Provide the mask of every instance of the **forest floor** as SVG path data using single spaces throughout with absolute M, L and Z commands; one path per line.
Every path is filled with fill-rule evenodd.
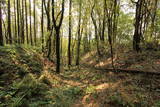
M 27 48 L 16 46 L 8 46 L 4 47 L 0 47 L 0 107 L 160 107 L 160 79 L 159 75 L 137 74 L 124 73 L 112 72 L 108 72 L 101 70 L 95 69 L 94 67 L 108 68 L 111 67 L 111 62 L 109 57 L 104 58 L 100 59 L 94 57 L 94 51 L 91 56 L 90 54 L 86 54 L 82 59 L 83 64 L 79 67 L 73 67 L 69 70 L 70 69 L 64 67 L 62 72 L 59 74 L 55 74 L 55 65 L 51 62 L 44 58 L 38 53 L 36 48 L 34 49 Z M 160 68 L 160 51 L 148 51 L 137 54 L 131 52 L 127 52 L 119 53 L 115 60 L 115 64 L 117 68 L 130 69 L 135 69 L 144 71 L 155 72 L 159 72 Z

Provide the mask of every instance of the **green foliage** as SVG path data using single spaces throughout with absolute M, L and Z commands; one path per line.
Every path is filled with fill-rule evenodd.
M 28 51 L 29 48 L 25 48 L 21 46 L 7 46 L 3 47 L 0 47 L 0 69 L 1 73 L 0 78 L 0 85 L 2 90 L 0 92 L 0 106 L 18 107 L 27 106 L 31 107 L 35 107 L 39 106 L 44 105 L 50 101 L 46 98 L 45 97 L 48 90 L 48 86 L 42 82 L 37 78 L 37 75 L 33 75 L 38 72 L 39 73 L 42 71 L 43 67 L 41 60 L 38 55 L 34 55 L 36 51 L 32 49 L 31 51 Z M 36 105 L 38 106 L 33 106 Z
M 29 62 L 28 65 L 30 67 L 30 71 L 33 73 L 40 73 L 43 69 L 43 65 L 40 63 L 36 61 L 31 61 L 33 62 Z
M 32 106 L 28 106 L 31 105 L 33 106 L 34 105 L 40 106 L 44 104 L 48 103 L 49 99 L 48 101 L 47 98 L 45 98 L 46 94 L 47 94 L 48 86 L 43 83 L 39 82 L 33 75 L 29 74 L 30 75 L 25 76 L 23 80 L 15 81 L 10 88 L 11 89 L 5 92 L 0 92 L 2 93 L 1 95 L 3 98 L 4 99 L 4 103 L 8 106 L 15 107 L 27 106 L 31 107 Z M 45 99 L 47 100 L 45 102 L 44 98 Z M 35 107 L 37 106 L 34 106 Z
M 39 81 L 50 86 L 51 85 L 52 85 L 51 81 L 49 80 L 48 79 L 46 76 L 42 75 L 39 79 Z
M 92 85 L 90 85 L 86 88 L 85 92 L 86 94 L 95 93 L 96 91 L 96 87 Z
M 122 11 L 120 13 L 119 19 L 118 32 L 117 31 L 118 35 L 119 36 L 117 36 L 121 43 L 127 44 L 128 43 L 132 40 L 132 36 L 131 36 L 133 33 L 133 18 L 131 14 L 130 13 L 126 14 Z
M 67 95 L 73 98 L 81 95 L 82 93 L 81 94 L 82 90 L 80 87 L 70 87 L 66 89 L 65 92 L 66 95 L 69 94 Z
M 21 77 L 23 77 L 28 73 L 30 72 L 35 73 L 40 73 L 43 69 L 43 65 L 41 61 L 41 60 L 38 55 L 36 55 L 32 54 L 36 52 L 36 49 L 35 51 L 33 47 L 31 51 L 31 52 L 27 50 L 31 48 L 25 48 L 22 46 L 13 46 L 15 45 L 11 46 L 0 47 L 0 71 L 4 72 L 8 72 L 12 73 L 10 72 L 17 74 Z
M 77 97 L 79 97 L 82 93 L 82 92 L 81 88 L 77 87 L 64 87 L 60 88 L 55 88 L 50 91 L 49 90 L 49 95 L 51 99 L 52 97 L 52 103 L 54 107 L 70 107 L 71 105 L 74 101 L 75 99 L 76 101 Z
M 98 74 L 94 76 L 93 77 L 92 79 L 93 81 L 98 80 L 102 78 L 102 75 L 100 74 Z
M 155 103 L 155 107 L 160 107 L 160 100 Z
M 112 105 L 116 107 L 136 107 L 140 106 L 145 107 L 152 104 L 156 107 L 159 107 L 160 105 L 159 101 L 148 103 L 150 98 L 147 98 L 147 94 L 143 93 L 146 89 L 137 85 L 136 87 L 132 84 L 130 82 L 133 76 L 137 76 L 138 75 L 133 75 L 130 77 L 127 75 L 122 76 L 118 74 L 109 74 L 108 79 L 107 76 L 101 73 L 96 71 L 92 68 L 93 69 L 81 69 L 77 71 L 77 67 L 74 67 L 67 71 L 61 73 L 61 75 L 47 72 L 49 68 L 43 73 L 40 72 L 43 71 L 43 65 L 40 57 L 35 50 L 29 52 L 30 48 L 15 47 L 11 50 L 9 46 L 8 48 L 0 48 L 0 64 L 0 71 L 4 72 L 0 76 L 0 106 L 5 107 L 70 107 L 78 100 L 82 100 L 82 97 L 85 99 L 86 103 L 97 102 L 101 101 L 106 103 L 106 100 L 108 105 Z M 145 58 L 149 56 L 157 59 L 159 58 L 159 53 L 158 51 L 155 53 L 150 53 L 155 55 L 153 56 L 149 55 L 149 52 L 140 53 L 130 57 L 132 59 L 127 59 L 126 63 L 132 65 L 133 61 L 138 62 L 145 61 Z M 97 91 L 96 88 L 103 82 L 114 84 L 112 88 L 108 87 Z M 133 83 L 135 80 L 140 81 L 145 86 L 144 82 L 149 83 L 146 79 L 144 81 L 140 76 L 139 78 L 133 79 Z M 135 65 L 134 68 L 141 68 L 144 66 L 139 65 Z M 127 87 L 129 83 L 134 88 Z M 125 84 L 123 84 L 125 81 L 130 81 Z M 125 90 L 127 94 L 122 92 Z M 93 54 L 93 59 L 96 59 Z M 117 90 L 121 91 L 118 94 Z M 107 91 L 111 89 L 113 91 Z M 129 99 L 132 97 L 133 95 L 133 99 Z M 152 61 L 149 59 L 150 63 Z M 107 72 L 104 73 L 107 74 Z M 154 89 L 154 84 L 153 87 Z
M 134 104 L 130 103 L 132 102 L 125 101 L 118 93 L 112 96 L 110 96 L 110 101 L 108 102 L 114 105 L 114 106 L 127 107 L 134 107 Z

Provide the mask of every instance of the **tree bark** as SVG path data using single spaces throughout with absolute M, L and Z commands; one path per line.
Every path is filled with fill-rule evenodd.
M 32 13 L 31 8 L 31 0 L 29 0 L 29 6 L 30 18 L 30 41 L 32 46 L 33 44 L 32 31 L 32 15 L 31 11 Z
M 26 36 L 27 44 L 29 44 L 29 40 L 28 29 L 28 11 L 27 4 L 27 0 L 25 0 L 25 15 L 26 19 L 25 17 L 26 21 Z
M 42 0 L 42 5 L 41 3 L 42 9 L 42 13 L 41 26 L 41 33 L 42 37 L 41 35 L 42 43 L 42 52 L 44 52 L 44 5 L 43 7 L 44 0 Z
M 8 0 L 8 32 L 9 40 L 9 44 L 12 44 L 12 38 L 11 25 L 11 19 L 10 8 L 11 8 L 10 4 L 10 0 Z
M 37 41 L 36 28 L 36 0 L 34 0 L 34 41 L 36 47 Z
M 46 47 L 48 51 L 47 52 L 47 58 L 51 59 L 50 58 L 50 55 L 52 50 L 51 47 L 52 49 L 51 44 L 52 46 L 51 40 L 52 36 L 51 33 L 53 29 L 52 30 L 51 23 L 50 10 L 50 0 L 47 2 L 47 6 L 45 1 L 44 3 L 45 10 L 47 17 L 47 30 L 50 34 L 48 38 L 46 43 Z
M 24 22 L 25 24 L 24 19 L 24 0 L 22 0 L 22 6 L 21 4 L 22 9 L 21 7 L 22 10 L 21 15 L 21 37 L 22 35 L 21 43 L 24 44 L 25 40 L 25 33 L 24 35 L 25 31 L 24 28 L 25 30 L 24 26 Z
M 69 32 L 68 45 L 68 66 L 71 66 L 71 45 L 72 31 L 72 11 L 71 13 L 72 9 L 72 0 L 70 0 L 69 3 Z
M 14 40 L 16 44 L 18 39 L 17 34 L 17 18 L 16 14 L 17 16 L 16 11 L 16 0 L 14 0 L 14 16 L 15 20 L 14 21 L 14 25 L 15 29 L 13 30 L 15 30 L 14 35 Z
M 62 8 L 60 14 L 61 14 L 60 19 L 58 25 L 57 22 L 57 18 L 55 18 L 55 4 L 54 0 L 52 0 L 52 13 L 53 25 L 55 30 L 56 36 L 56 61 L 57 63 L 56 68 L 56 72 L 59 73 L 60 73 L 60 30 L 61 28 L 64 15 L 64 6 L 65 0 L 62 0 L 62 5 L 61 3 Z
M 82 1 L 80 0 L 79 7 L 79 16 L 78 29 L 78 39 L 77 43 L 78 41 L 77 46 L 77 52 L 76 65 L 79 65 L 80 55 L 80 50 L 81 38 L 82 34 L 81 36 L 81 24 L 82 10 Z
M 18 30 L 18 42 L 20 45 L 20 18 L 19 5 L 19 0 L 17 0 L 17 18 Z
M 2 1 L 0 1 L 0 46 L 4 46 L 3 38 L 2 25 L 2 19 L 3 21 L 2 16 Z
M 135 29 L 133 39 L 133 50 L 137 51 L 138 53 L 140 50 L 140 40 L 142 35 L 141 26 L 141 19 L 142 21 L 141 17 L 141 13 L 142 9 L 141 11 L 142 7 L 141 8 L 142 4 L 142 0 L 138 0 L 136 3 L 136 12 L 135 21 L 136 19 L 135 25 Z
M 98 56 L 100 56 L 101 55 L 99 47 L 99 43 L 98 30 L 96 20 L 94 18 L 93 14 L 95 6 L 95 4 L 94 4 L 91 11 L 91 16 L 92 20 L 95 30 L 95 37 L 97 50 Z

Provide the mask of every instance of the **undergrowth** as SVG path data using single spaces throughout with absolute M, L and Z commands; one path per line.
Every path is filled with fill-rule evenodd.
M 160 107 L 159 92 L 159 84 L 160 82 L 159 77 L 154 76 L 132 75 L 123 73 L 119 73 L 121 74 L 98 71 L 92 68 L 85 68 L 81 67 L 78 71 L 76 67 L 69 69 L 65 68 L 64 71 L 59 74 L 54 73 L 51 69 L 52 66 L 45 67 L 42 60 L 43 59 L 39 50 L 35 48 L 36 49 L 30 49 L 30 47 L 10 46 L 0 47 L 0 107 L 73 107 L 77 104 L 76 103 L 83 107 L 91 105 L 94 107 Z M 144 60 L 144 57 L 140 57 L 138 61 Z M 139 56 L 147 54 L 143 53 Z M 152 88 L 150 84 L 150 83 L 152 83 Z

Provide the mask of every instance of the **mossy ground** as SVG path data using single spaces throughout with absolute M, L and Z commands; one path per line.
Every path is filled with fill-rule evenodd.
M 41 54 L 37 52 L 37 50 L 24 47 L 14 46 L 8 46 L 6 47 L 0 47 L 0 106 L 5 107 L 160 107 L 160 77 L 155 75 L 133 74 L 119 73 L 107 72 L 96 70 L 93 68 L 88 68 L 81 66 L 79 70 L 77 67 L 71 67 L 70 71 L 66 66 L 60 74 L 56 74 L 54 70 L 55 64 L 43 58 Z

